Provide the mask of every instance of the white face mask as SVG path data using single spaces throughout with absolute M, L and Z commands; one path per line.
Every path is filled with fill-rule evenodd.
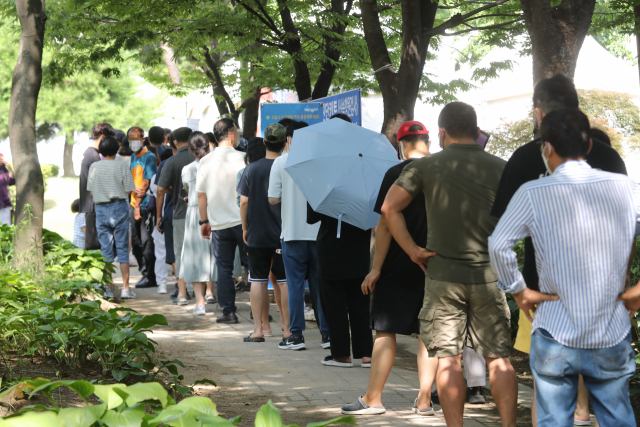
M 404 152 L 403 142 L 398 142 L 400 158 L 401 161 L 407 160 L 406 156 Z
M 139 151 L 142 147 L 142 140 L 130 140 L 129 142 L 131 150 L 135 152 Z
M 551 175 L 553 173 L 550 168 L 549 166 L 547 157 L 544 154 L 544 148 L 543 149 L 541 152 L 542 159 L 548 174 L 549 175 Z M 542 147 L 548 147 L 548 151 L 549 157 L 551 154 L 550 145 L 549 147 L 546 141 Z

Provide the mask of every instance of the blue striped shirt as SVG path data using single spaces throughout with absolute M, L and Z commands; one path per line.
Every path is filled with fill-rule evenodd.
M 541 293 L 557 294 L 560 300 L 543 302 L 538 305 L 531 332 L 539 328 L 547 330 L 560 344 L 576 348 L 606 348 L 618 344 L 629 333 L 630 321 L 623 303 L 615 300 L 624 291 L 627 268 L 637 222 L 640 218 L 640 187 L 625 175 L 608 173 L 593 169 L 584 161 L 568 161 L 557 168 L 551 176 L 526 183 L 517 191 L 489 240 L 491 263 L 499 278 L 498 286 L 505 292 L 516 293 L 524 290 L 526 286 L 518 267 L 514 245 L 523 238 L 531 236 L 534 244 Z

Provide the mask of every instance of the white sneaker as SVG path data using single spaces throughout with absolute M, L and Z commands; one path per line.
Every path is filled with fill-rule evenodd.
M 165 294 L 167 293 L 166 284 L 159 284 L 158 286 L 157 293 L 160 294 Z
M 131 290 L 122 289 L 121 294 L 121 299 L 135 299 L 136 297 L 135 293 Z
M 205 307 L 204 305 L 196 305 L 196 306 L 193 311 L 194 315 L 204 315 L 206 314 Z
M 114 290 L 112 289 L 107 289 L 104 293 L 104 298 L 107 299 L 111 299 L 115 298 Z

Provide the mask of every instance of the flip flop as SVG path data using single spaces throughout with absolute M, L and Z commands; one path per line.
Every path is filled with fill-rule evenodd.
M 252 342 L 254 343 L 265 342 L 265 338 L 264 337 L 256 338 L 251 337 L 251 334 L 248 335 L 244 337 L 243 338 L 243 342 Z

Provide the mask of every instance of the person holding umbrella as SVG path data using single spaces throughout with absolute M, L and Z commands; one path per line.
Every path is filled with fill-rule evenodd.
M 384 173 L 393 165 L 397 164 L 397 155 L 384 136 L 336 118 L 325 122 L 301 129 L 294 133 L 292 146 L 285 168 L 308 201 L 307 220 L 309 224 L 321 223 L 317 238 L 317 269 L 322 305 L 331 338 L 331 354 L 322 360 L 322 365 L 352 368 L 351 347 L 354 359 L 362 359 L 361 367 L 370 368 L 373 345 L 369 317 L 370 295 L 361 293 L 361 285 L 369 271 L 371 228 L 377 223 L 379 216 L 372 211 Z M 305 143 L 301 144 L 294 143 L 298 138 Z

